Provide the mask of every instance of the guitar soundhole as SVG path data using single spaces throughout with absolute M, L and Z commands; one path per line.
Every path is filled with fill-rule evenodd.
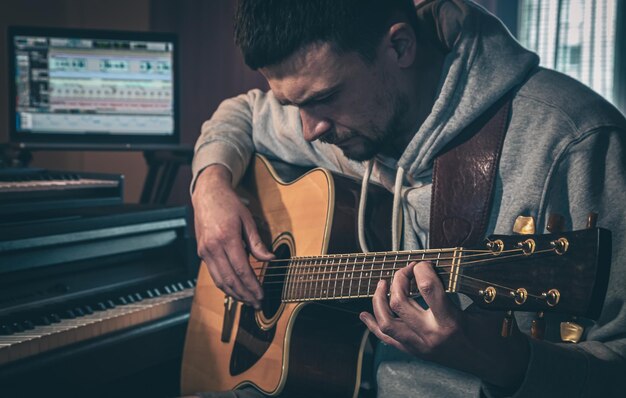
M 263 278 L 264 298 L 261 305 L 263 314 L 266 319 L 272 319 L 276 314 L 280 307 L 284 283 L 288 268 L 288 260 L 291 256 L 291 252 L 290 247 L 286 244 L 281 244 L 276 248 L 274 252 L 276 260 L 268 263 Z M 283 261 L 275 261 L 277 260 L 285 260 Z

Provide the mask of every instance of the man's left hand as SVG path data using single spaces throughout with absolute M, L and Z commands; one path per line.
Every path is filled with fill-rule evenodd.
M 360 314 L 361 319 L 372 333 L 385 343 L 415 356 L 472 374 L 491 384 L 513 391 L 520 385 L 523 380 L 529 360 L 529 345 L 526 336 L 514 325 L 512 334 L 505 338 L 500 335 L 504 313 L 480 310 L 473 305 L 464 311 L 460 310 L 447 296 L 442 283 L 429 262 L 411 263 L 411 264 L 395 273 L 391 287 L 383 279 L 379 282 L 373 298 L 373 315 L 366 312 Z M 429 309 L 424 309 L 416 301 L 409 297 L 410 283 L 416 283 L 420 293 Z

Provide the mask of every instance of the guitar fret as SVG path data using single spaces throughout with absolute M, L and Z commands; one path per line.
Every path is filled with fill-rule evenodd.
M 313 299 L 317 298 L 319 276 L 318 271 L 318 259 L 314 259 L 309 270 L 310 276 L 309 278 L 310 282 L 309 291 L 306 297 L 308 299 Z
M 359 283 L 357 293 L 357 297 L 361 297 L 361 293 L 362 279 L 364 274 L 364 270 L 365 260 L 367 256 L 366 252 L 363 257 L 363 261 L 361 265 L 361 269 L 359 275 Z M 356 263 L 356 257 L 355 259 L 355 265 Z
M 332 271 L 330 272 L 334 271 L 334 277 L 332 277 L 333 284 L 332 297 L 332 298 L 336 298 L 336 294 L 337 282 L 339 278 L 339 276 L 338 271 L 334 262 L 331 262 L 330 265 Z M 329 288 L 329 294 L 330 292 L 330 286 Z
M 292 274 L 294 270 L 292 266 L 292 261 L 291 259 L 288 263 L 287 274 L 282 289 L 281 299 L 284 301 L 289 298 L 289 291 L 291 288 L 291 284 Z
M 300 262 L 299 269 L 300 267 L 299 276 L 299 288 L 297 294 L 298 294 L 297 298 L 300 299 L 304 298 L 306 295 L 306 290 L 308 286 L 307 276 L 308 266 L 308 262 L 305 258 Z
M 429 250 L 362 253 L 354 254 L 339 254 L 294 258 L 288 261 L 283 283 L 281 296 L 283 301 L 306 301 L 369 297 L 374 295 L 378 283 L 372 285 L 372 281 L 385 280 L 390 286 L 393 282 L 397 271 L 412 262 L 423 261 L 430 261 L 439 269 L 438 273 L 443 277 L 448 292 L 458 288 L 458 275 L 462 253 L 457 249 L 427 249 Z M 419 293 L 411 287 L 410 294 Z M 451 257 L 446 257 L 442 255 L 449 252 Z M 449 279 L 445 280 L 447 274 Z
M 393 282 L 393 279 L 395 275 L 395 271 L 396 273 L 398 270 L 397 268 L 398 254 L 396 253 L 393 264 L 393 273 L 392 271 L 391 276 L 389 279 L 389 285 L 390 287 Z M 387 272 L 387 275 L 389 275 L 389 269 Z
M 345 277 L 345 273 L 342 273 L 341 282 L 340 292 L 338 297 L 340 298 L 344 297 L 344 291 Z M 338 271 L 340 271 L 341 265 L 341 259 L 340 259 L 337 266 Z
M 302 259 L 303 260 L 298 261 L 298 288 L 295 292 L 297 300 L 302 298 L 304 294 L 304 290 L 306 287 L 306 280 L 304 276 L 304 274 L 306 271 L 306 260 Z
M 294 269 L 292 283 L 289 289 L 289 295 L 291 300 L 294 300 L 298 298 L 298 290 L 301 286 L 301 278 L 300 274 L 301 270 L 301 264 L 300 266 L 301 260 L 299 259 L 294 262 Z
M 458 275 L 460 268 L 460 259 L 462 251 L 454 250 L 452 259 L 451 264 L 451 271 L 449 277 L 449 292 L 456 292 L 457 290 Z
M 293 299 L 294 297 L 293 293 L 296 285 L 297 271 L 297 265 L 298 259 L 290 260 L 290 264 L 289 268 L 288 273 L 292 275 L 287 278 L 286 298 L 289 300 Z
M 325 298 L 322 296 L 328 292 L 325 288 L 324 290 L 324 285 L 326 282 L 326 270 L 327 268 L 325 264 L 329 263 L 327 258 L 326 257 L 326 263 L 323 263 L 325 262 L 320 260 L 320 261 L 318 265 L 318 282 L 322 282 L 320 283 L 319 292 L 319 298 L 321 299 Z M 328 296 L 324 297 L 328 299 Z
M 350 282 L 349 287 L 348 293 L 348 297 L 352 297 L 352 291 L 351 293 L 353 280 L 354 270 L 354 264 L 353 267 L 352 271 L 348 276 Z M 346 264 L 348 263 L 349 259 L 348 257 L 346 260 Z
M 386 255 L 385 255 L 381 264 L 379 278 L 379 280 L 383 280 L 383 270 L 385 266 L 386 262 Z
M 374 253 L 374 257 L 372 258 L 372 262 L 370 265 L 370 269 L 369 276 L 367 279 L 367 295 L 370 296 L 372 295 L 372 291 L 371 287 L 372 281 L 372 277 L 374 273 L 374 263 L 376 260 L 376 253 Z M 365 262 L 365 260 L 362 261 Z
M 303 259 L 301 264 L 301 268 L 299 273 L 300 275 L 299 279 L 300 278 L 298 298 L 299 299 L 306 297 L 308 285 L 308 260 L 304 259 Z
M 299 296 L 299 299 L 303 299 L 307 297 L 308 293 L 308 291 L 310 288 L 310 262 L 304 259 L 301 272 L 301 281 L 302 279 L 301 287 L 301 292 Z
M 332 298 L 330 296 L 330 289 L 331 281 L 333 280 L 332 275 L 332 264 L 329 265 L 328 260 L 324 265 L 325 272 L 324 273 L 325 278 L 328 279 L 327 284 L 327 288 L 325 293 L 326 295 L 326 299 Z
M 314 259 L 316 260 L 313 262 L 312 273 L 312 291 L 310 297 L 314 298 L 318 298 L 318 293 L 320 290 L 318 285 L 319 285 L 320 274 L 319 273 L 318 259 Z

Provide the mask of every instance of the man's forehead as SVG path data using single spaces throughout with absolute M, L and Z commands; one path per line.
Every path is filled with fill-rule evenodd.
M 260 68 L 260 72 L 264 75 L 276 97 L 280 102 L 299 104 L 305 102 L 311 97 L 325 92 L 341 83 L 346 73 L 346 69 L 352 60 L 350 54 L 340 54 L 328 43 L 313 43 L 302 48 L 282 62 L 268 67 Z

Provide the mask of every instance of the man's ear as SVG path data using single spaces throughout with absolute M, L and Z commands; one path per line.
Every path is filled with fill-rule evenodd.
M 411 66 L 415 60 L 416 54 L 416 36 L 414 31 L 408 23 L 402 22 L 392 24 L 387 33 L 387 40 L 390 45 L 391 55 L 395 56 L 395 60 L 400 67 L 405 68 Z

